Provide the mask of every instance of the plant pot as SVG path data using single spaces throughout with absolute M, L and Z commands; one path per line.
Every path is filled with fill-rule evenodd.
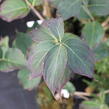
M 17 74 L 15 70 L 14 72 L 4 73 L 0 72 L 0 109 L 39 109 L 38 105 L 36 103 L 35 99 L 36 91 L 27 91 L 22 88 L 19 84 L 19 82 L 17 78 Z

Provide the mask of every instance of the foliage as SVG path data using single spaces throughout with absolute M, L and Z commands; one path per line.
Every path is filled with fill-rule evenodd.
M 107 39 L 106 34 L 105 28 L 97 18 L 103 16 L 107 18 L 107 15 L 109 15 L 109 0 L 6 0 L 1 3 L 0 10 L 0 18 L 8 22 L 14 21 L 14 20 L 23 18 L 23 17 L 27 16 L 30 11 L 33 11 L 36 16 L 44 22 L 40 26 L 26 33 L 17 33 L 15 40 L 12 43 L 12 47 L 9 46 L 9 40 L 7 37 L 0 40 L 0 71 L 6 72 L 14 70 L 19 68 L 18 77 L 25 89 L 32 89 L 38 86 L 42 77 L 51 91 L 53 95 L 60 92 L 61 90 L 66 84 L 70 79 L 74 73 L 92 78 L 93 76 L 94 70 L 97 70 L 97 72 L 107 72 L 107 68 L 108 64 L 107 58 L 109 55 L 109 43 Z M 80 36 L 70 33 L 66 33 L 66 30 L 64 28 L 64 22 L 73 17 L 83 26 L 81 32 Z M 50 18 L 46 15 L 45 17 L 41 15 L 45 12 L 51 12 L 51 16 L 53 10 L 56 10 L 56 15 L 53 15 L 57 18 Z M 37 6 L 41 6 L 45 8 L 40 7 L 42 9 L 48 9 L 41 13 L 37 10 Z M 100 78 L 100 74 L 96 73 L 96 77 Z M 93 67 L 96 62 L 96 69 Z M 68 88 L 72 86 L 67 86 L 68 90 L 71 90 Z M 103 66 L 107 67 L 104 70 Z M 71 24 L 74 21 L 72 20 Z M 106 41 L 103 39 L 106 38 Z M 45 3 L 47 7 L 45 7 Z M 102 78 L 104 77 L 106 76 L 102 76 Z
M 93 99 L 89 101 L 90 100 L 85 101 L 81 104 L 81 108 L 79 109 L 88 109 L 86 108 L 91 109 L 108 109 L 108 107 L 106 103 L 105 104 L 105 99 L 106 97 L 103 91 L 102 91 L 98 97 L 95 97 L 95 99 Z

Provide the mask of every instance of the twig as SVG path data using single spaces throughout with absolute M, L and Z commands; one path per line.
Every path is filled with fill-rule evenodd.
M 108 94 L 109 92 L 109 90 L 107 90 L 103 93 Z
M 102 24 L 102 25 L 105 31 L 106 30 L 109 28 L 109 16 Z
M 24 1 L 27 3 L 27 4 L 35 14 L 39 19 L 44 21 L 45 20 L 41 15 L 34 7 L 35 6 L 31 6 L 33 5 L 27 0 Z
M 89 97 L 92 95 L 90 93 L 80 92 L 76 92 L 72 95 L 70 96 L 77 96 L 85 100 L 89 100 L 88 96 Z
M 78 96 L 84 99 L 89 99 L 86 97 L 91 97 L 91 93 L 80 92 L 76 92 L 72 95 Z M 105 93 L 103 94 L 108 94 L 109 92 L 109 90 L 107 90 L 103 92 Z M 100 93 L 97 93 L 99 94 L 95 94 L 98 96 L 100 96 Z
M 103 27 L 107 25 L 108 23 L 109 25 L 109 16 L 102 24 Z
M 80 92 L 75 92 L 74 95 L 79 96 L 91 96 L 91 94 L 90 93 Z

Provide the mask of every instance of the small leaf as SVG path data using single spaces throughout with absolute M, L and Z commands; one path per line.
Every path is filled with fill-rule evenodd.
M 97 62 L 98 61 L 99 61 L 103 59 L 104 58 L 109 57 L 109 44 L 108 46 L 109 39 L 108 41 L 100 43 L 96 48 L 93 49 L 95 50 L 93 50 L 95 54 Z
M 25 33 L 17 33 L 16 39 L 14 41 L 13 46 L 20 49 L 25 55 L 27 51 L 27 49 L 31 46 L 32 42 L 32 39 Z
M 29 12 L 30 10 L 26 4 L 23 0 L 6 0 L 1 4 L 0 11 L 0 18 L 2 18 L 2 19 L 7 21 L 10 22 L 16 19 L 25 17 Z
M 82 3 L 81 0 L 61 0 L 57 7 L 58 11 L 57 13 L 59 13 L 64 19 L 65 20 L 72 17 L 73 16 L 77 15 L 80 11 Z
M 65 71 L 66 66 L 67 62 L 67 49 L 66 51 L 65 47 L 58 45 L 60 46 L 57 46 L 50 50 L 47 55 L 44 62 L 44 73 L 43 75 L 46 82 L 46 83 L 52 92 L 54 96 L 55 92 L 59 93 L 61 90 L 62 87 L 63 89 L 63 85 L 69 80 L 69 74 L 66 72 Z
M 97 22 L 92 22 L 87 24 L 86 24 L 82 31 L 82 34 L 84 38 L 90 47 L 91 48 L 95 47 L 95 44 L 96 46 L 99 42 L 100 44 L 100 42 L 104 36 L 104 31 L 102 26 L 100 26 L 102 25 Z
M 66 89 L 70 92 L 68 93 L 72 93 L 71 94 L 75 92 L 75 90 L 76 90 L 74 86 L 71 82 L 67 82 L 65 86 L 64 85 L 64 89 Z
M 52 42 L 48 41 L 42 41 L 38 44 L 35 44 L 31 47 L 31 51 L 28 58 L 28 62 L 27 65 L 32 74 L 30 75 L 33 77 L 41 75 L 43 71 L 43 66 L 44 62 L 43 62 L 45 57 L 50 49 L 54 47 L 55 46 Z
M 80 75 L 84 75 L 87 76 L 92 77 L 94 70 L 94 60 L 95 62 L 94 58 L 93 53 L 85 43 L 81 40 L 78 38 L 74 37 L 71 39 L 69 39 L 64 42 L 65 47 L 67 48 L 68 56 L 68 63 L 69 67 L 74 71 L 72 72 L 79 73 Z M 67 34 L 64 35 L 67 37 Z M 72 34 L 71 35 L 72 37 Z
M 26 60 L 24 56 L 20 50 L 16 48 L 9 48 L 5 54 L 5 56 L 1 58 L 0 59 L 0 71 L 6 71 L 4 72 L 11 71 L 12 71 L 21 67 L 24 67 L 26 64 Z
M 38 77 L 30 80 L 29 77 L 30 73 L 27 69 L 23 69 L 18 72 L 18 77 L 22 84 L 24 88 L 24 89 L 28 89 L 31 90 L 36 87 L 37 87 L 41 80 L 41 77 Z
M 32 31 L 30 34 L 31 35 L 32 35 L 34 41 L 39 42 L 39 41 L 50 40 L 59 40 L 57 39 L 61 40 L 64 35 L 64 24 L 62 18 L 56 18 L 58 19 L 53 19 L 44 21 L 40 28 L 37 30 Z

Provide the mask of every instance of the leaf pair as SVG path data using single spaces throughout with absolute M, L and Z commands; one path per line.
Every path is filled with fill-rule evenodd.
M 109 14 L 109 0 L 49 0 L 53 3 L 52 4 L 56 6 L 57 10 L 57 14 L 60 14 L 65 20 L 73 16 L 80 18 L 89 18 L 93 19 L 93 15 L 104 16 Z
M 16 19 L 25 17 L 30 11 L 30 9 L 28 5 L 26 4 L 25 0 L 6 0 L 1 4 L 0 9 L 0 18 L 2 18 L 2 19 L 7 21 L 10 22 Z M 27 0 L 34 6 L 40 5 L 41 1 L 42 0 Z
M 73 70 L 73 72 L 83 75 L 91 77 L 93 73 L 94 58 L 93 55 L 92 51 L 89 48 L 84 42 L 74 35 L 69 33 L 64 33 L 64 24 L 62 18 L 56 18 L 58 19 L 53 19 L 45 21 L 39 29 L 37 30 L 32 31 L 31 34 L 34 41 L 36 41 L 31 48 L 31 50 L 28 59 L 28 67 L 29 69 L 32 73 L 32 78 L 42 75 L 43 77 L 53 94 L 56 92 L 59 92 L 63 86 L 69 79 L 71 75 L 71 71 L 70 73 L 67 69 L 69 69 Z

